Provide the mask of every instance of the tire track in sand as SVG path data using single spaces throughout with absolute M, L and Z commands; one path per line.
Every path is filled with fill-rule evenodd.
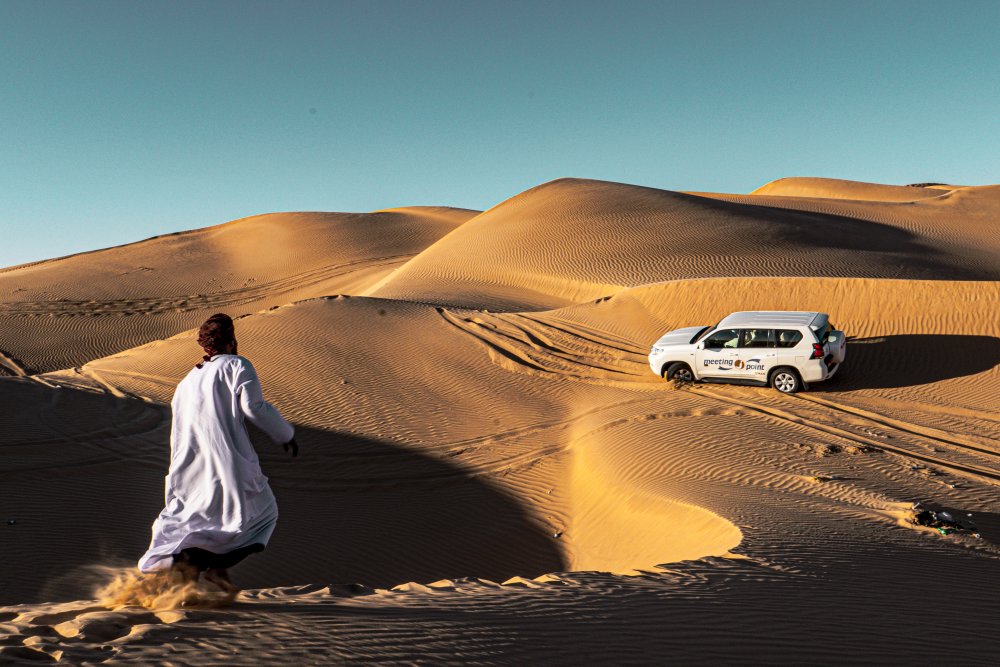
M 695 388 L 698 394 L 750 410 L 769 418 L 792 423 L 867 447 L 872 447 L 943 468 L 979 477 L 994 483 L 1000 482 L 1000 469 L 989 465 L 994 460 L 1000 460 L 1000 443 L 987 437 L 972 437 L 914 424 L 866 410 L 843 405 L 825 398 L 809 395 L 782 396 L 780 407 L 738 397 L 720 387 L 714 388 L 699 384 Z M 447 322 L 476 339 L 487 348 L 494 362 L 509 370 L 530 375 L 560 375 L 569 379 L 608 385 L 629 385 L 635 388 L 651 384 L 642 380 L 645 373 L 645 358 L 636 352 L 600 340 L 600 334 L 579 335 L 570 327 L 550 327 L 535 317 L 523 317 L 517 314 L 492 314 L 480 313 L 468 318 L 439 307 L 438 311 Z M 916 438 L 916 446 L 934 447 L 945 446 L 985 460 L 960 462 L 914 450 L 906 440 Z M 887 438 L 868 437 L 837 425 L 838 421 L 865 431 L 888 429 L 895 434 L 889 443 Z M 806 404 L 827 418 L 821 420 L 796 412 Z
M 834 425 L 813 420 L 789 410 L 739 398 L 719 391 L 699 386 L 695 388 L 697 393 L 733 405 L 738 405 L 776 420 L 795 424 L 839 438 L 856 444 L 890 452 L 908 458 L 914 459 L 950 470 L 980 477 L 992 484 L 1000 483 L 1000 469 L 965 463 L 959 463 L 939 457 L 913 451 L 909 448 L 887 442 L 888 438 L 867 437 Z M 911 428 L 896 428 L 884 420 L 872 420 L 861 414 L 855 416 L 874 424 L 913 436 L 929 439 L 936 443 L 948 442 L 943 440 L 920 434 L 916 425 L 910 425 Z M 839 406 L 795 396 L 790 399 L 827 407 L 830 413 L 855 414 L 847 410 L 839 410 Z M 983 449 L 977 448 L 977 452 L 984 453 L 1000 460 L 1000 454 Z M 895 441 L 906 443 L 896 436 Z

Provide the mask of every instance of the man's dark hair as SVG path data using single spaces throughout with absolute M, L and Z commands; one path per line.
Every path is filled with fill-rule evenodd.
M 213 315 L 200 326 L 197 342 L 205 351 L 204 361 L 208 361 L 212 356 L 220 353 L 231 343 L 235 342 L 234 324 L 231 317 L 223 313 Z

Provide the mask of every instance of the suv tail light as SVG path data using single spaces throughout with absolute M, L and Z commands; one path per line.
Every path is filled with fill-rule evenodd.
M 813 351 L 810 359 L 819 359 L 823 358 L 824 354 L 823 346 L 819 343 L 813 343 Z

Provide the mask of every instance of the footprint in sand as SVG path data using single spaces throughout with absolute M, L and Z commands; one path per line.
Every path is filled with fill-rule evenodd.
M 190 617 L 191 612 L 187 610 L 152 611 L 142 608 L 127 607 L 113 611 L 101 606 L 89 606 L 72 609 L 50 611 L 33 616 L 14 612 L 0 612 L 0 664 L 28 662 L 68 661 L 75 663 L 100 663 L 116 657 L 125 643 L 145 637 L 151 632 Z
M 115 640 L 130 634 L 134 626 L 139 625 L 156 624 L 160 622 L 156 615 L 147 611 L 132 613 L 109 612 L 105 610 L 100 612 L 90 612 L 82 614 L 77 618 L 52 626 L 63 638 L 77 638 L 87 642 L 105 642 Z

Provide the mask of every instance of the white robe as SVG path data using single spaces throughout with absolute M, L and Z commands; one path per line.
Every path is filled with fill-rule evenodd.
M 172 555 L 194 546 L 220 555 L 256 543 L 267 544 L 278 518 L 277 505 L 246 431 L 244 417 L 248 419 L 278 444 L 292 440 L 294 429 L 275 408 L 264 400 L 256 371 L 248 359 L 237 355 L 222 354 L 214 356 L 200 368 L 193 368 L 178 385 L 172 400 L 171 462 L 165 481 L 165 507 L 153 524 L 151 544 L 137 565 L 143 573 L 168 569 L 172 563 Z

